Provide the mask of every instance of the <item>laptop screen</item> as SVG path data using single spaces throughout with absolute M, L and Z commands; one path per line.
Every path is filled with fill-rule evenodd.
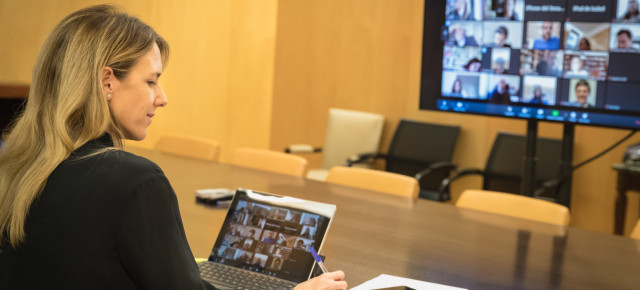
M 315 249 L 319 249 L 324 238 L 336 209 L 334 205 L 263 193 L 246 190 L 237 190 L 208 261 L 220 263 L 299 283 L 308 279 L 314 263 L 310 250 L 312 244 Z

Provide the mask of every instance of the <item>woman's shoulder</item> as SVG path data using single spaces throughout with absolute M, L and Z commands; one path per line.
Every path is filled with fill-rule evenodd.
M 121 212 L 126 209 L 142 190 L 157 193 L 163 190 L 170 192 L 170 183 L 160 168 L 154 163 L 142 157 L 116 149 L 108 149 L 95 152 L 80 152 L 84 154 L 70 157 L 58 166 L 49 177 L 41 196 L 39 203 L 45 205 L 56 204 L 57 200 L 66 200 L 69 205 L 81 204 L 83 208 L 102 211 Z M 87 199 L 87 195 L 92 197 Z
M 164 174 L 160 167 L 153 162 L 143 157 L 121 150 L 113 148 L 101 148 L 97 150 L 83 150 L 75 152 L 54 171 L 54 176 L 61 175 L 66 177 L 82 175 L 88 180 L 97 180 L 95 179 L 117 181 L 131 186 L 153 177 L 164 176 Z
M 82 183 L 86 183 L 84 188 L 91 188 L 97 193 L 102 192 L 109 196 L 116 194 L 126 200 L 138 196 L 140 192 L 153 191 L 152 196 L 156 196 L 161 190 L 170 188 L 169 182 L 161 168 L 153 162 L 143 157 L 124 151 L 116 149 L 109 150 L 88 158 L 85 164 L 81 165 L 73 170 L 77 174 L 83 174 L 84 176 Z
M 84 144 L 72 152 L 68 158 L 60 166 L 69 169 L 86 169 L 88 173 L 94 171 L 100 172 L 106 176 L 125 176 L 129 175 L 136 176 L 163 174 L 162 170 L 153 162 L 145 158 L 117 148 L 109 135 L 105 134 L 102 137 L 95 139 Z
M 140 177 L 147 175 L 154 175 L 163 174 L 163 173 L 159 166 L 153 162 L 143 157 L 118 149 L 111 149 L 95 156 L 95 165 L 105 168 L 111 168 L 112 174 L 125 175 L 133 174 Z

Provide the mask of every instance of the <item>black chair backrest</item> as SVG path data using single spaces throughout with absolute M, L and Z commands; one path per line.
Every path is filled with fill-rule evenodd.
M 483 189 L 490 190 L 520 194 L 523 171 L 526 140 L 526 136 L 499 132 L 495 140 L 485 168 L 485 175 Z M 536 165 L 536 187 L 540 187 L 542 182 L 559 177 L 559 163 L 561 159 L 562 141 L 558 139 L 538 138 L 536 145 L 537 158 Z
M 386 171 L 412 176 L 436 162 L 451 161 L 460 130 L 460 126 L 452 126 L 433 124 L 415 121 L 406 119 L 401 119 L 395 132 L 387 154 L 386 163 Z M 441 174 L 432 174 L 424 177 L 421 181 L 421 189 L 428 189 L 437 190 L 443 178 L 449 177 L 448 171 Z

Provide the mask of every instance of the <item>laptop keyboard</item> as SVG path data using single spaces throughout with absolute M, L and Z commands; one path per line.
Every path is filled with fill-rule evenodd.
M 198 264 L 202 278 L 208 281 L 217 287 L 231 289 L 287 289 L 292 289 L 297 285 L 290 281 L 277 278 L 221 264 L 210 262 L 203 262 Z

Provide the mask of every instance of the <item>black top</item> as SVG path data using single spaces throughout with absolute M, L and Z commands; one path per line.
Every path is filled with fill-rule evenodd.
M 162 170 L 154 163 L 146 159 L 123 151 L 113 150 L 87 158 L 79 158 L 112 145 L 110 137 L 106 136 L 90 142 L 75 151 L 52 172 L 39 198 L 32 205 L 25 225 L 26 239 L 15 251 L 5 244 L 0 255 L 0 289 L 201 289 L 214 287 L 202 280 L 186 238 L 180 215 L 176 196 Z

